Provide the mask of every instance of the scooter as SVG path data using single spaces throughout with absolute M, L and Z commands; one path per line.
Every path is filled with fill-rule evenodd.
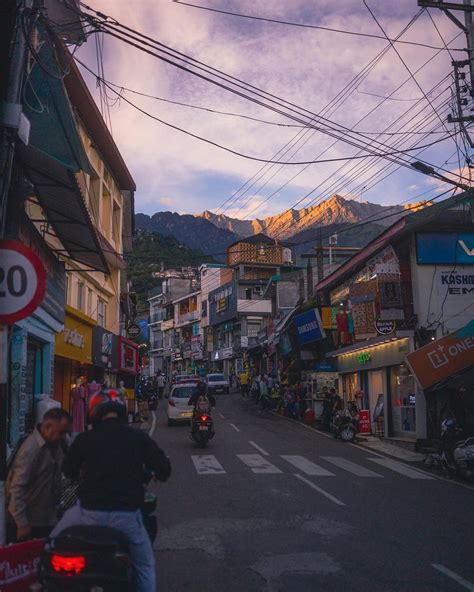
M 213 427 L 213 421 L 210 412 L 203 412 L 195 411 L 192 418 L 191 425 L 191 433 L 190 437 L 194 440 L 199 447 L 204 448 L 207 446 L 209 440 L 213 438 L 215 434 Z
M 331 430 L 337 440 L 339 438 L 346 442 L 354 442 L 358 431 L 358 410 L 355 404 L 351 404 L 343 411 L 337 411 L 333 416 L 331 422 Z
M 50 540 L 42 556 L 39 572 L 39 580 L 45 592 L 131 592 L 135 590 L 133 578 L 133 569 L 127 536 L 113 528 L 97 526 L 78 525 L 69 527 Z M 156 516 L 152 515 L 156 509 L 157 497 L 146 491 L 142 512 L 145 526 L 152 544 L 156 538 L 157 530 Z
M 450 476 L 470 478 L 474 477 L 474 438 L 472 437 L 462 440 L 458 439 L 461 433 L 454 418 L 446 418 L 441 425 L 441 464 Z

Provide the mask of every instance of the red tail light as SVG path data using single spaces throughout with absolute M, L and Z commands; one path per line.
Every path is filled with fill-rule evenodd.
M 175 403 L 173 399 L 170 398 L 168 401 L 170 406 L 171 406 L 175 407 Z
M 86 567 L 86 556 L 64 556 L 55 554 L 51 556 L 51 564 L 54 570 L 59 573 L 63 572 L 68 575 L 77 574 L 81 573 Z
M 208 416 L 206 415 L 202 415 L 201 417 L 201 421 L 205 422 L 206 421 L 208 420 Z

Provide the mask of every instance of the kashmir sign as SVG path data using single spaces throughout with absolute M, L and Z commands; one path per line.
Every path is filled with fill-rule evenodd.
M 422 388 L 427 389 L 434 385 L 467 368 L 474 365 L 474 336 L 455 337 L 455 334 L 450 334 L 423 347 L 407 355 L 407 361 Z
M 318 309 L 312 309 L 304 313 L 296 316 L 294 320 L 297 331 L 299 343 L 302 345 L 314 342 L 323 339 L 326 335 L 322 325 Z

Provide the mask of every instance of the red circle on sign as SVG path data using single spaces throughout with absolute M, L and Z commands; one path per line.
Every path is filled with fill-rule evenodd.
M 15 251 L 24 256 L 31 264 L 36 274 L 37 285 L 34 293 L 29 302 L 20 309 L 14 312 L 8 314 L 0 315 L 0 323 L 8 324 L 12 324 L 32 314 L 38 307 L 44 298 L 46 289 L 46 273 L 43 265 L 37 254 L 31 249 L 18 241 L 12 240 L 0 240 L 0 259 L 2 250 L 6 250 Z

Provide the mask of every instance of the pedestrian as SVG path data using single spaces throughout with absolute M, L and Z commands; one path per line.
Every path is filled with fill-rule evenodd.
M 330 431 L 333 404 L 332 400 L 332 396 L 329 391 L 328 387 L 323 387 L 322 392 L 323 396 L 322 411 L 322 423 L 321 428 L 325 431 Z
M 46 412 L 41 423 L 36 426 L 34 430 L 21 445 L 14 459 L 8 475 L 6 487 L 9 530 L 9 539 L 13 541 L 22 541 L 34 538 L 45 538 L 57 521 L 56 513 L 61 493 L 61 469 L 64 457 L 64 442 L 72 427 L 72 419 L 69 413 L 59 408 L 53 408 Z
M 96 407 L 93 416 L 93 429 L 79 435 L 72 444 L 65 459 L 63 470 L 66 477 L 76 481 L 82 478 L 78 491 L 79 502 L 67 511 L 51 534 L 52 538 L 70 526 L 83 524 L 113 527 L 127 536 L 135 574 L 136 592 L 156 592 L 155 558 L 149 537 L 145 529 L 140 508 L 144 501 L 143 469 L 153 472 L 157 479 L 166 481 L 172 472 L 170 462 L 158 445 L 145 431 L 127 426 L 125 406 L 110 400 Z
M 342 410 L 342 400 L 340 396 L 337 392 L 335 388 L 331 388 L 330 390 L 332 407 L 332 414 L 336 413 L 338 411 Z
M 158 391 L 158 396 L 159 400 L 163 399 L 163 395 L 165 386 L 165 378 L 161 371 L 159 371 L 157 376 L 156 379 L 156 383 Z
M 79 433 L 83 432 L 85 428 L 86 412 L 88 398 L 87 377 L 82 376 L 76 381 L 76 385 L 71 389 L 72 411 L 73 425 L 72 429 L 73 433 Z
M 249 392 L 248 391 L 248 386 L 249 378 L 248 373 L 245 371 L 240 374 L 240 376 L 241 394 L 244 398 L 248 396 Z

